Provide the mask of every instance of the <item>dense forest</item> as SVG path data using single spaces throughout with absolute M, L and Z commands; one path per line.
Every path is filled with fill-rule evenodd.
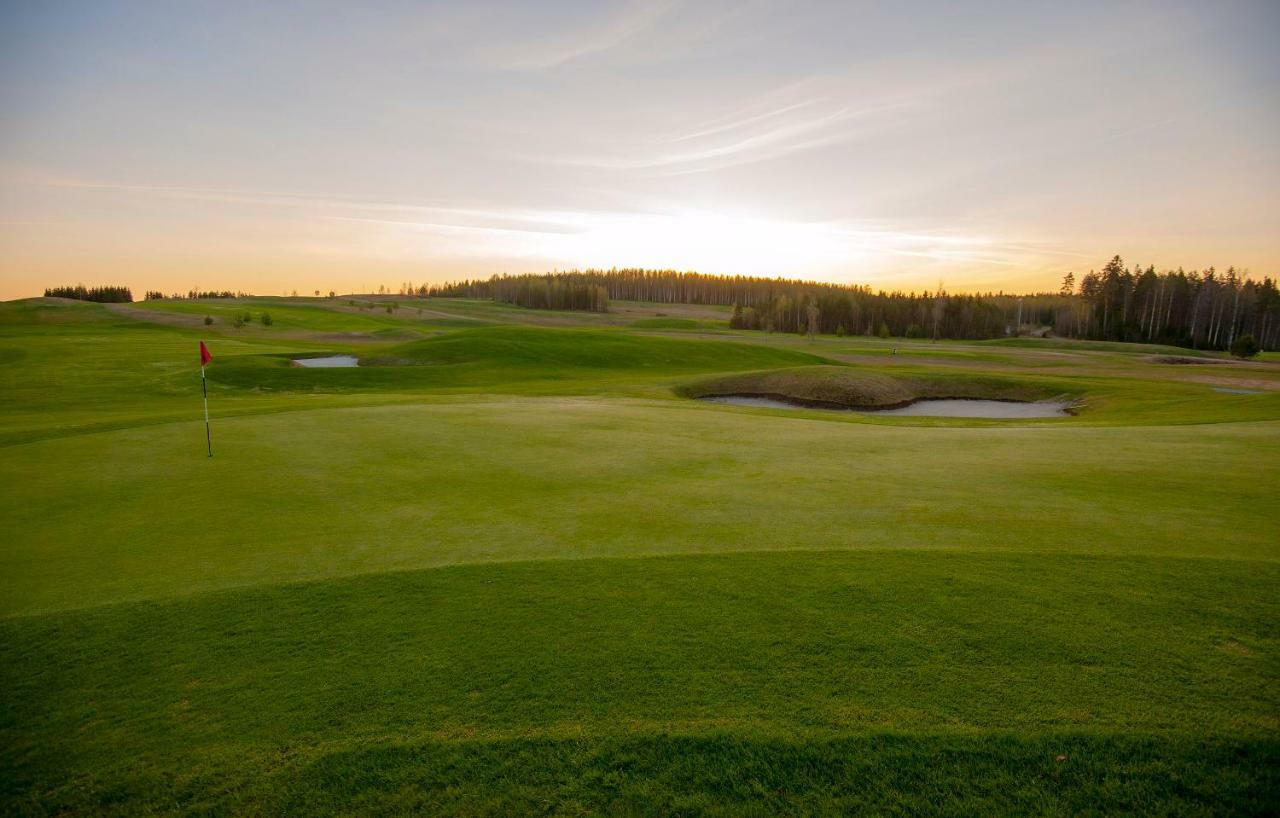
M 1252 280 L 1234 269 L 1194 271 L 1127 268 L 1118 255 L 1099 271 L 1066 276 L 1059 291 L 1021 296 L 1001 293 L 963 294 L 872 291 L 869 287 L 787 279 L 720 276 L 668 270 L 616 269 L 495 277 L 418 288 L 419 295 L 493 299 L 524 306 L 557 309 L 606 309 L 607 299 L 732 306 L 731 326 L 780 332 L 849 334 L 981 340 L 1021 333 L 1051 334 L 1072 338 L 1159 343 L 1209 349 L 1227 349 L 1238 336 L 1250 333 L 1264 350 L 1280 347 L 1280 293 L 1274 279 Z
M 488 281 L 489 293 L 486 297 L 501 302 L 537 309 L 571 310 L 600 312 L 607 312 L 609 299 L 606 287 L 602 284 L 585 280 L 569 275 L 525 275 L 496 277 Z
M 128 287 L 116 286 L 105 286 L 86 288 L 82 283 L 78 285 L 46 288 L 44 292 L 45 297 L 57 297 L 103 303 L 126 303 L 133 301 L 131 291 Z

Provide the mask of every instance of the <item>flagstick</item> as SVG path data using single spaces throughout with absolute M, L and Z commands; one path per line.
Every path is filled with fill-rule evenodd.
M 204 403 L 204 411 L 206 426 L 206 433 L 208 452 L 208 457 L 212 458 L 211 438 L 211 434 L 209 422 L 209 418 L 207 394 L 207 382 L 205 376 L 205 367 L 201 365 L 202 388 Z

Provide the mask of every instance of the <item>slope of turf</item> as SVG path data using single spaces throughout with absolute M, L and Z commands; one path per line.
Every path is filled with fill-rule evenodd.
M 572 772 L 614 779 L 576 791 L 592 805 L 637 798 L 649 812 L 687 795 L 717 805 L 721 787 L 737 800 L 770 783 L 777 803 L 946 802 L 968 787 L 995 806 L 1078 808 L 1092 797 L 1100 809 L 1263 805 L 1274 783 L 1277 622 L 1276 566 L 1207 560 L 866 552 L 540 563 L 393 574 L 325 583 L 255 589 L 3 622 L 5 764 L 12 797 L 39 791 L 41 808 L 134 811 L 157 807 L 262 811 L 268 805 L 428 804 L 439 797 L 495 814 L 520 807 L 537 788 L 557 807 L 573 803 Z M 860 776 L 933 780 L 912 791 L 862 790 L 869 782 L 842 776 L 842 765 Z M 791 769 L 840 754 L 839 747 L 875 752 L 793 779 Z M 695 761 L 681 749 L 706 743 L 712 753 Z M 550 755 L 549 768 L 520 766 Z
M 821 359 L 798 351 L 744 344 L 633 335 L 615 331 L 524 327 L 486 327 L 451 332 L 431 338 L 363 352 L 360 367 L 316 371 L 293 367 L 285 356 L 244 357 L 218 369 L 214 376 L 217 383 L 256 389 L 323 391 L 405 389 L 508 389 L 514 384 L 542 383 L 546 389 L 561 390 L 556 384 L 624 378 L 629 382 L 689 372 L 728 371 L 813 363 Z M 580 386 L 569 391 L 583 392 Z
M 725 550 L 867 548 L 991 549 L 1269 559 L 1276 557 L 1273 490 L 1280 480 L 1280 440 L 1273 423 L 1132 429 L 893 427 L 744 412 L 688 401 L 471 397 L 420 405 L 325 410 L 224 419 L 215 428 L 216 457 L 205 459 L 203 428 L 198 421 L 43 441 L 9 448 L 0 459 L 0 515 L 9 530 L 24 532 L 0 553 L 0 599 L 5 613 L 29 612 L 237 585 L 467 562 Z M 1249 452 L 1249 469 L 1239 469 L 1240 452 Z

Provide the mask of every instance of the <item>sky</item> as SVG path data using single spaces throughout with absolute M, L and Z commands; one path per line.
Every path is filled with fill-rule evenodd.
M 501 273 L 633 266 L 820 279 L 888 289 L 1053 290 L 1066 271 L 1088 272 L 1116 254 L 1145 267 L 1242 267 L 1258 278 L 1280 271 L 1280 2 L 777 2 L 704 0 L 641 2 L 272 2 L 40 3 L 0 0 L 0 300 L 37 295 L 49 285 L 119 283 L 143 290 L 231 289 L 257 293 L 358 292 Z

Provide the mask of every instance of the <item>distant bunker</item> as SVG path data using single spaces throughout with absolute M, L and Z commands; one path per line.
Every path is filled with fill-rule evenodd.
M 355 367 L 359 365 L 358 359 L 354 356 L 348 355 L 329 355 L 327 356 L 296 358 L 292 360 L 292 365 L 310 368 L 336 368 Z
M 816 366 L 766 372 L 746 373 L 689 384 L 677 390 L 682 396 L 716 403 L 784 409 L 816 409 L 863 412 L 897 416 L 1020 419 L 1065 417 L 1075 413 L 1073 398 L 1038 385 L 998 378 L 939 376 L 892 376 L 850 367 Z

